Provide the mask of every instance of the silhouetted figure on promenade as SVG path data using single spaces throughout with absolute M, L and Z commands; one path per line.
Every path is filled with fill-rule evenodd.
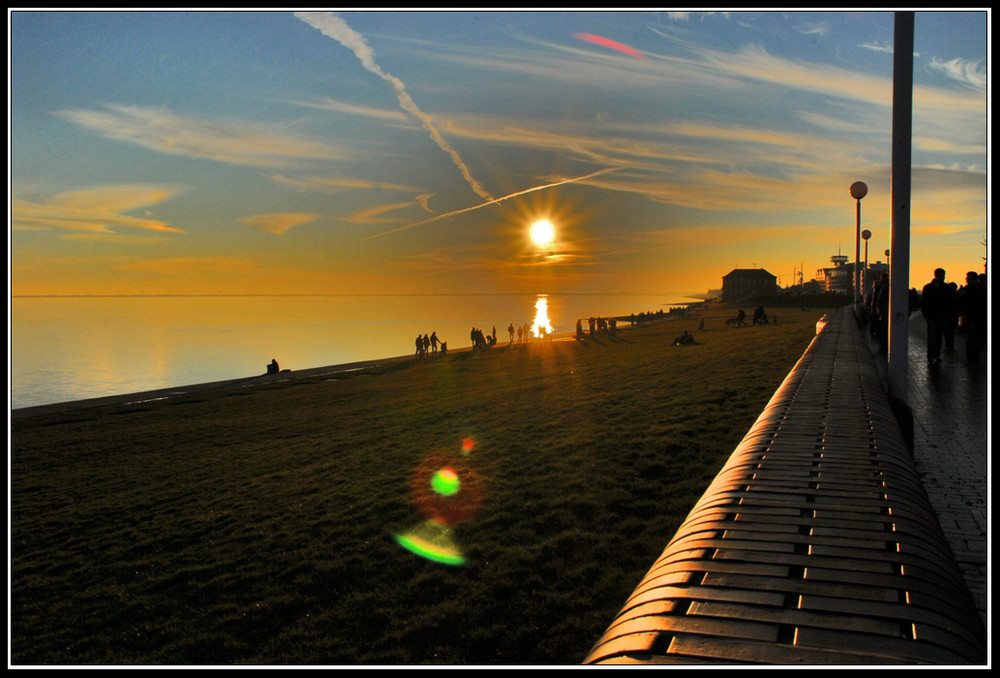
M 873 305 L 870 320 L 874 329 L 874 336 L 878 341 L 881 353 L 887 353 L 888 341 L 889 313 L 889 302 L 891 291 L 888 273 L 882 273 L 873 293 Z
M 966 285 L 960 292 L 959 307 L 963 316 L 966 333 L 966 356 L 969 363 L 979 363 L 981 353 L 986 346 L 987 314 L 987 289 L 983 277 L 974 271 L 969 271 L 966 278 Z
M 956 283 L 948 281 L 947 285 L 951 291 L 952 299 L 955 301 L 949 307 L 944 333 L 944 347 L 948 349 L 953 349 L 955 336 L 957 331 L 959 314 L 957 287 Z
M 279 366 L 275 359 L 271 359 L 273 360 L 267 365 L 267 374 L 274 374 L 279 372 Z
M 945 281 L 945 271 L 942 267 L 934 270 L 934 279 L 923 287 L 921 297 L 921 309 L 927 324 L 927 356 L 929 364 L 939 363 L 942 345 L 952 309 L 956 303 L 955 292 Z
M 438 353 L 438 348 L 439 340 L 437 336 L 435 330 L 430 336 L 430 342 L 432 353 Z

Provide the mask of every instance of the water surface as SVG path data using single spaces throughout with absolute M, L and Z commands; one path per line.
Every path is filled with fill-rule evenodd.
M 273 357 L 282 368 L 301 369 L 413 354 L 415 335 L 434 332 L 453 349 L 471 346 L 470 331 L 474 325 L 489 334 L 496 328 L 499 343 L 508 341 L 507 326 L 534 322 L 541 297 L 554 333 L 572 332 L 577 318 L 655 311 L 690 301 L 679 295 L 403 295 L 389 296 L 20 297 L 11 300 L 11 408 L 16 408 L 252 376 L 263 373 Z

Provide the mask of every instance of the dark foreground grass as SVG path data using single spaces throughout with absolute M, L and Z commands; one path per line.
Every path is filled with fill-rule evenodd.
M 383 366 L 373 371 L 201 394 L 158 402 L 53 414 L 14 422 L 11 434 L 12 664 L 572 664 L 581 662 L 810 342 L 821 311 L 781 310 L 778 324 L 729 330 L 721 321 L 732 312 L 718 306 L 700 332 L 695 318 L 620 330 L 617 338 L 505 347 Z M 453 538 L 467 560 L 463 567 L 436 563 L 404 550 L 394 538 L 425 520 L 413 502 L 410 477 L 432 454 L 466 463 L 486 492 L 477 513 L 453 528 Z M 675 348 L 670 341 L 687 328 L 702 344 Z M 468 456 L 460 454 L 465 439 L 476 442 Z

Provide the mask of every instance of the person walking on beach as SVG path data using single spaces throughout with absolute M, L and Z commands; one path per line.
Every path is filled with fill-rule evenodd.
M 927 324 L 927 357 L 929 363 L 933 364 L 941 362 L 940 354 L 951 310 L 956 304 L 955 293 L 945 281 L 946 272 L 942 267 L 934 270 L 934 277 L 932 281 L 923 287 L 921 298 L 921 310 Z

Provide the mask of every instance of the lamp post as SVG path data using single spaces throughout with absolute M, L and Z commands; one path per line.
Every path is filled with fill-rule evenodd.
M 855 311 L 857 315 L 860 295 L 860 239 L 861 231 L 860 227 L 861 221 L 861 199 L 867 195 L 868 189 L 867 185 L 863 182 L 857 181 L 850 186 L 850 194 L 856 201 L 856 252 L 854 276 L 854 297 Z
M 862 270 L 863 271 L 861 281 L 863 290 L 867 293 L 869 285 L 868 274 L 869 270 L 868 259 L 868 241 L 871 236 L 870 230 L 866 229 L 862 231 L 861 236 L 864 241 L 864 266 Z

